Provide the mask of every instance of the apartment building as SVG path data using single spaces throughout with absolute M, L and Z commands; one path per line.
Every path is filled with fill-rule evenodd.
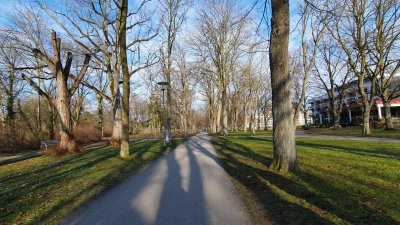
M 346 90 L 346 95 L 344 99 L 342 112 L 339 117 L 339 122 L 342 126 L 355 125 L 362 124 L 363 105 L 361 96 L 358 92 L 357 82 L 353 82 L 350 88 Z M 317 125 L 322 124 L 326 126 L 330 126 L 333 125 L 333 109 L 337 108 L 341 101 L 338 98 L 338 93 L 339 92 L 335 91 L 335 104 L 332 109 L 332 107 L 329 102 L 329 98 L 327 94 L 315 97 L 308 100 L 307 103 L 311 112 L 312 124 Z M 376 94 L 374 98 L 375 103 L 372 107 L 370 114 L 371 121 L 377 121 L 383 119 L 383 103 L 380 97 Z M 392 101 L 391 108 L 391 114 L 393 119 L 398 120 L 400 119 L 400 97 Z M 363 85 L 370 91 L 371 82 L 367 80 Z M 398 76 L 394 81 L 400 81 L 400 77 Z

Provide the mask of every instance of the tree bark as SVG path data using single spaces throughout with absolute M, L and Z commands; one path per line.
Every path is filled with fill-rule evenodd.
M 222 119 L 221 123 L 223 135 L 224 137 L 228 137 L 228 125 L 227 108 L 227 86 L 223 87 L 221 98 L 221 103 L 222 111 L 221 109 L 222 115 Z
M 120 51 L 118 56 L 119 60 L 117 61 L 121 62 L 121 66 L 123 79 L 123 85 L 122 108 L 122 133 L 120 155 L 123 158 L 127 158 L 129 155 L 129 112 L 130 82 L 130 77 L 127 59 L 127 55 L 126 34 L 127 27 L 126 22 L 127 22 L 128 0 L 121 0 L 120 11 L 120 19 L 118 39 L 119 39 L 119 45 Z
M 97 94 L 96 95 L 98 105 L 97 110 L 98 120 L 99 118 L 98 125 L 99 130 L 100 128 L 101 133 L 101 137 L 104 137 L 104 126 L 103 122 L 104 118 L 103 105 L 103 97 L 101 95 Z
M 386 128 L 387 130 L 391 130 L 394 129 L 391 117 L 391 113 L 390 109 L 391 105 L 391 101 L 389 99 L 388 101 L 387 93 L 387 89 L 385 89 L 381 94 L 381 96 L 383 104 L 383 113 L 385 121 Z
M 120 146 L 121 144 L 122 130 L 122 98 L 119 87 L 116 88 L 116 93 L 114 94 L 112 104 L 113 102 L 113 131 L 112 136 L 110 142 L 110 146 Z
M 390 108 L 391 106 L 390 102 L 386 101 L 384 101 L 384 115 L 386 128 L 387 130 L 391 130 L 394 129 L 392 121 Z
M 367 95 L 365 88 L 364 90 L 364 80 L 363 78 L 359 76 L 358 85 L 358 90 L 363 100 L 363 108 L 362 106 L 363 111 L 362 115 L 363 121 L 363 134 L 371 134 L 370 129 L 369 121 L 370 115 L 370 111 L 372 106 L 372 102 L 374 98 L 373 96 L 368 97 L 368 93 Z M 375 91 L 375 90 L 373 87 L 376 85 L 372 84 L 372 88 L 371 89 Z M 375 79 L 370 82 L 375 83 Z
M 217 111 L 216 118 L 216 133 L 220 133 L 221 131 L 221 120 L 222 108 L 222 104 L 220 100 L 216 100 L 218 101 Z
M 247 112 L 248 110 L 248 103 L 245 103 L 244 108 L 244 133 L 247 133 L 249 123 L 248 122 L 248 116 Z
M 293 114 L 291 100 L 291 89 L 289 69 L 288 49 L 289 37 L 289 0 L 271 0 L 272 14 L 271 22 L 270 53 L 271 84 L 272 88 L 272 102 L 273 124 L 273 137 L 274 157 L 270 168 L 280 171 L 292 171 L 298 169 L 297 154 L 295 144 L 295 133 L 293 129 Z

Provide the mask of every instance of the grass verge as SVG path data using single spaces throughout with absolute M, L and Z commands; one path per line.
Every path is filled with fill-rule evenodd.
M 268 166 L 272 160 L 273 156 L 272 138 L 264 137 L 241 137 L 237 138 L 214 138 L 212 141 L 227 171 L 231 176 L 237 189 L 247 206 L 255 224 L 400 224 L 400 178 L 399 174 L 400 162 L 400 146 L 389 143 L 362 142 L 331 139 L 305 138 L 297 138 L 296 141 L 300 170 L 293 173 L 279 173 L 275 171 L 268 170 Z
M 130 156 L 126 159 L 119 158 L 119 148 L 115 147 L 98 148 L 86 150 L 81 154 L 58 157 L 49 156 L 30 159 L 0 167 L 0 224 L 55 224 L 59 222 L 66 216 L 95 197 L 119 183 L 140 169 L 147 164 L 184 142 L 184 140 L 172 140 L 168 148 L 164 149 L 162 141 L 156 140 L 134 142 L 130 147 Z

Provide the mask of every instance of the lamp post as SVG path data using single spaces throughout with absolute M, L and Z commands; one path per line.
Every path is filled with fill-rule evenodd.
M 163 102 L 164 114 L 166 110 L 165 109 L 165 96 L 164 91 L 166 90 L 166 86 L 170 83 L 166 82 L 158 82 L 157 84 L 161 86 L 161 88 L 163 95 Z M 164 123 L 163 130 L 164 138 L 163 138 L 164 143 L 164 147 L 166 147 L 166 142 L 169 142 L 170 140 L 170 135 L 168 131 L 168 130 L 165 129 L 165 125 Z

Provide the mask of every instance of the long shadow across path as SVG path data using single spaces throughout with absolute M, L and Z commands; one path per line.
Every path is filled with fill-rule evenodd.
M 244 206 L 237 194 L 228 175 L 223 169 L 207 134 L 202 133 L 193 137 L 166 155 L 160 158 L 124 182 L 75 212 L 64 220 L 61 224 L 168 224 L 174 225 L 181 224 L 203 225 L 212 224 L 225 224 L 234 225 L 251 224 L 250 219 Z

